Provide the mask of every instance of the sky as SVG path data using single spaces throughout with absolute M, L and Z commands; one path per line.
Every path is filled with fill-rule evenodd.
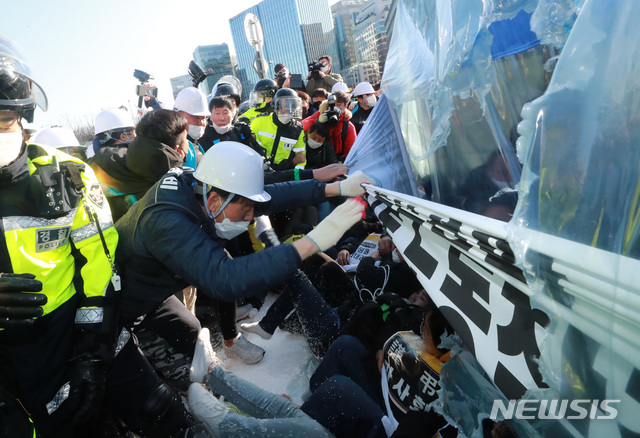
M 92 1 L 64 0 L 23 0 L 4 2 L 0 16 L 0 35 L 10 39 L 22 46 L 30 62 L 33 77 L 43 88 L 49 100 L 49 112 L 37 110 L 34 122 L 35 127 L 82 122 L 93 117 L 103 109 L 124 105 L 135 110 L 137 103 L 136 86 L 139 82 L 132 76 L 135 68 L 154 75 L 153 83 L 158 87 L 158 99 L 169 106 L 174 102 L 169 78 L 187 74 L 187 67 L 197 46 L 226 43 L 233 50 L 229 19 L 259 2 L 259 0 L 193 0 L 186 2 L 174 0 L 114 0 Z M 329 0 L 330 5 L 338 0 Z

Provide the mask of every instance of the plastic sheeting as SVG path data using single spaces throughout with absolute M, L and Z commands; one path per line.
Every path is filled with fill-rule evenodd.
M 586 1 L 576 19 L 545 95 L 525 106 L 519 128 L 518 153 L 524 164 L 519 203 L 513 221 L 510 241 L 519 262 L 525 267 L 529 282 L 537 292 L 531 302 L 550 314 L 554 322 L 543 345 L 540 370 L 551 388 L 545 392 L 531 391 L 530 398 L 620 399 L 618 422 L 575 422 L 572 426 L 578 435 L 621 437 L 632 431 L 640 433 L 640 384 L 640 262 L 640 151 L 637 141 L 640 130 L 640 69 L 636 61 L 640 55 L 640 29 L 637 25 L 640 14 L 640 3 Z
M 584 401 L 585 418 L 539 418 L 518 422 L 515 428 L 526 435 L 611 437 L 640 435 L 640 228 L 640 149 L 634 143 L 639 125 L 638 69 L 640 1 L 536 0 L 491 1 L 399 0 L 395 25 L 382 86 L 389 103 L 389 115 L 402 135 L 395 158 L 376 153 L 375 129 L 360 133 L 358 149 L 350 164 L 353 170 L 370 166 L 374 159 L 395 162 L 390 174 L 406 168 L 413 184 L 396 184 L 401 178 L 376 175 L 383 188 L 366 188 L 378 214 L 432 298 L 442 308 L 494 385 L 507 397 L 534 402 Z M 494 392 L 469 387 L 457 389 L 455 378 L 474 374 L 464 367 L 444 373 L 443 411 L 468 435 L 478 433 L 479 417 Z M 615 418 L 605 418 L 601 400 L 619 400 Z M 496 219 L 509 221 L 507 234 Z M 533 46 L 533 34 L 541 44 Z
M 400 192 L 418 195 L 417 188 L 413 179 L 409 177 L 410 173 L 410 166 L 394 110 L 389 104 L 386 96 L 382 95 L 368 118 L 347 157 L 344 163 L 354 170 L 361 170 L 374 179 L 377 186 L 388 187 Z

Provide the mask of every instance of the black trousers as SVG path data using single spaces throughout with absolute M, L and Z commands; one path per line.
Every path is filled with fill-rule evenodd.
M 32 330 L 15 333 L 6 331 L 0 332 L 0 386 L 14 398 L 18 400 L 32 419 L 39 437 L 70 437 L 89 436 L 74 429 L 71 422 L 74 413 L 70 411 L 69 405 L 61 390 L 70 379 L 69 361 L 72 357 L 74 320 L 79 298 L 73 297 L 53 312 L 37 320 Z M 139 417 L 150 393 L 161 384 L 158 377 L 138 347 L 134 336 L 126 337 L 127 333 L 119 338 L 126 341 L 108 369 L 107 376 L 107 403 L 120 418 L 128 424 L 135 424 Z

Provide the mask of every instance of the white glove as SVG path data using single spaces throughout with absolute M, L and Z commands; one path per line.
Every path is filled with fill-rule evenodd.
M 325 112 L 321 113 L 318 119 L 318 121 L 322 123 L 326 123 L 328 121 L 328 117 Z
M 366 202 L 361 198 L 352 198 L 339 206 L 310 232 L 306 236 L 313 241 L 321 252 L 335 245 L 345 232 L 365 216 Z
M 361 186 L 362 183 L 374 184 L 374 181 L 363 172 L 361 171 L 357 171 L 345 180 L 339 182 L 339 186 L 340 196 L 349 196 L 351 197 L 363 195 L 366 191 Z
M 254 218 L 256 221 L 256 226 L 254 232 L 255 236 L 259 239 L 261 234 L 265 231 L 269 229 L 272 229 L 272 226 L 270 222 L 269 216 L 265 215 Z

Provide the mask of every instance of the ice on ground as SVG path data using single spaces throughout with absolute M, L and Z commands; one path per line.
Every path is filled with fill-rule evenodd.
M 303 336 L 276 329 L 271 339 L 266 340 L 255 334 L 242 332 L 249 341 L 265 349 L 266 353 L 263 359 L 258 364 L 248 365 L 234 359 L 229 359 L 226 364 L 226 368 L 240 377 L 253 383 L 260 387 L 276 394 L 287 394 L 297 405 L 302 403 L 302 394 L 308 390 L 309 379 L 319 364 L 319 360 L 314 357 Z M 267 310 L 278 296 L 270 293 L 266 298 L 265 303 L 257 314 L 242 321 L 242 323 L 260 321 L 265 314 Z

